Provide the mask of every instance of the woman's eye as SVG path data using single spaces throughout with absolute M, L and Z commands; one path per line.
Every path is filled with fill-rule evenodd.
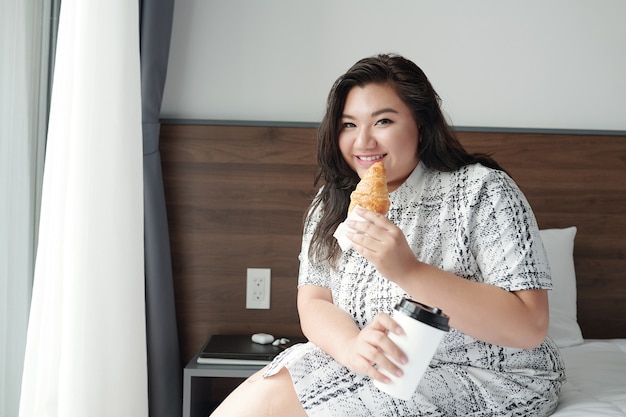
M 350 122 L 345 122 L 342 124 L 342 128 L 346 129 L 347 128 L 351 128 L 355 127 L 355 124 Z
M 380 120 L 375 124 L 380 125 L 386 125 L 391 123 L 393 122 L 389 119 L 382 119 Z

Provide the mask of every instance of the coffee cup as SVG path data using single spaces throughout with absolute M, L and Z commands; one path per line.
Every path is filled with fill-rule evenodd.
M 409 299 L 405 298 L 395 307 L 391 317 L 403 328 L 404 334 L 400 335 L 390 332 L 388 337 L 407 355 L 408 361 L 405 365 L 401 365 L 391 358 L 388 358 L 403 370 L 401 378 L 391 374 L 381 368 L 382 373 L 389 377 L 392 382 L 386 383 L 374 381 L 374 385 L 380 390 L 400 399 L 407 400 L 412 397 L 442 338 L 449 330 L 448 322 L 450 318 L 437 308 L 433 308 Z

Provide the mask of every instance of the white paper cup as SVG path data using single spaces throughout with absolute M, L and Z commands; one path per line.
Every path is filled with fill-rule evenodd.
M 401 365 L 389 358 L 393 362 L 397 364 L 403 371 L 403 377 L 392 375 L 381 368 L 381 372 L 390 378 L 391 382 L 386 384 L 375 380 L 374 385 L 379 389 L 395 397 L 405 400 L 411 399 L 442 338 L 449 329 L 448 323 L 449 319 L 440 309 L 430 307 L 408 299 L 403 299 L 395 308 L 392 317 L 404 329 L 404 335 L 399 336 L 394 333 L 389 333 L 390 339 L 408 356 L 408 361 L 405 365 Z

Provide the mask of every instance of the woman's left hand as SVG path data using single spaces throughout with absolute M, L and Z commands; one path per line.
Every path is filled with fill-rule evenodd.
M 366 221 L 348 221 L 347 226 L 355 232 L 348 232 L 347 236 L 353 243 L 353 248 L 371 262 L 384 277 L 392 281 L 396 282 L 404 276 L 408 275 L 410 270 L 419 264 L 402 231 L 386 217 L 375 212 L 356 207 L 354 211 Z

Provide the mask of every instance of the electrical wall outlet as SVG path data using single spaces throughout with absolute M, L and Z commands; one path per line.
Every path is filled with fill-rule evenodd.
M 271 276 L 271 269 L 267 268 L 247 268 L 247 275 L 246 306 L 247 309 L 270 309 Z

